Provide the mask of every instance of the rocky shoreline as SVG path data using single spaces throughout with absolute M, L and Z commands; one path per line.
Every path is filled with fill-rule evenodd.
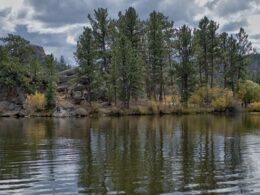
M 24 108 L 20 105 L 17 105 L 11 102 L 6 101 L 2 101 L 0 104 L 0 117 L 14 117 L 18 118 L 23 117 L 42 117 L 65 118 L 73 117 L 77 118 L 79 117 L 108 116 L 130 116 L 153 115 L 176 115 L 199 114 L 225 114 L 236 113 L 231 110 L 227 110 L 217 111 L 210 108 L 179 108 L 177 109 L 169 106 L 161 107 L 160 106 L 156 107 L 140 106 L 142 105 L 132 106 L 126 110 L 126 108 L 110 106 L 99 104 L 97 108 L 88 106 L 74 104 L 69 101 L 63 101 L 59 102 L 59 105 L 55 108 L 51 110 L 38 112 L 30 112 Z M 240 110 L 235 112 L 246 112 L 246 110 Z
M 56 107 L 50 110 L 37 112 L 33 112 L 27 109 L 25 105 L 26 98 L 26 94 L 21 90 L 17 89 L 12 97 L 6 98 L 7 91 L 2 90 L 0 94 L 0 117 L 54 117 L 58 118 L 73 117 L 105 116 L 116 116 L 139 115 L 163 115 L 170 114 L 174 115 L 193 114 L 225 113 L 244 112 L 248 110 L 234 110 L 230 109 L 222 110 L 217 110 L 217 111 L 212 108 L 183 108 L 178 105 L 173 104 L 161 103 L 156 102 L 152 103 L 147 100 L 139 100 L 131 103 L 128 109 L 118 106 L 111 105 L 107 102 L 94 102 L 91 107 L 85 102 L 84 83 L 85 81 L 83 77 L 76 81 L 77 68 L 73 68 L 59 73 L 59 77 L 57 85 L 56 94 L 57 99 L 56 103 Z

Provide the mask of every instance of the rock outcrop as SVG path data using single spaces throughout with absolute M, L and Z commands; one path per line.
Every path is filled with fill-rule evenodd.
M 36 45 L 31 45 L 31 46 L 33 53 L 34 59 L 35 57 L 38 61 L 39 60 L 40 63 L 44 63 L 46 58 L 46 55 L 43 47 Z
M 63 101 L 60 101 L 55 110 L 53 114 L 51 115 L 54 117 L 84 117 L 88 115 L 88 112 L 83 108 L 77 105 L 71 103 L 71 102 L 65 100 L 61 100 Z

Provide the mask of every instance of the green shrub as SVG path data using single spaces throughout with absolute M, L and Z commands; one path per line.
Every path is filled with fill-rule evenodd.
M 245 81 L 240 83 L 238 88 L 239 88 L 238 92 L 239 96 L 243 102 L 244 106 L 246 106 L 252 102 L 256 102 L 260 101 L 260 88 L 259 84 L 256 83 L 252 81 L 248 80 Z

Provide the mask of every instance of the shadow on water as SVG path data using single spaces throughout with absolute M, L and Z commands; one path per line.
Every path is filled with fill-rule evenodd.
M 191 115 L 189 116 L 153 116 L 110 118 L 108 117 L 92 119 L 87 118 L 79 119 L 11 119 L 4 118 L 0 119 L 0 193 L 47 194 L 97 194 L 157 194 L 181 192 L 187 194 L 210 194 L 227 193 L 246 194 L 260 191 L 260 115 L 215 116 L 211 115 Z

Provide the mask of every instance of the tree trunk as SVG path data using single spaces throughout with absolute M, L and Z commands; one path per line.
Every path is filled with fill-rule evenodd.
M 159 101 L 162 102 L 163 100 L 163 75 L 162 64 L 160 67 L 160 87 L 159 91 L 160 89 L 159 94 Z

